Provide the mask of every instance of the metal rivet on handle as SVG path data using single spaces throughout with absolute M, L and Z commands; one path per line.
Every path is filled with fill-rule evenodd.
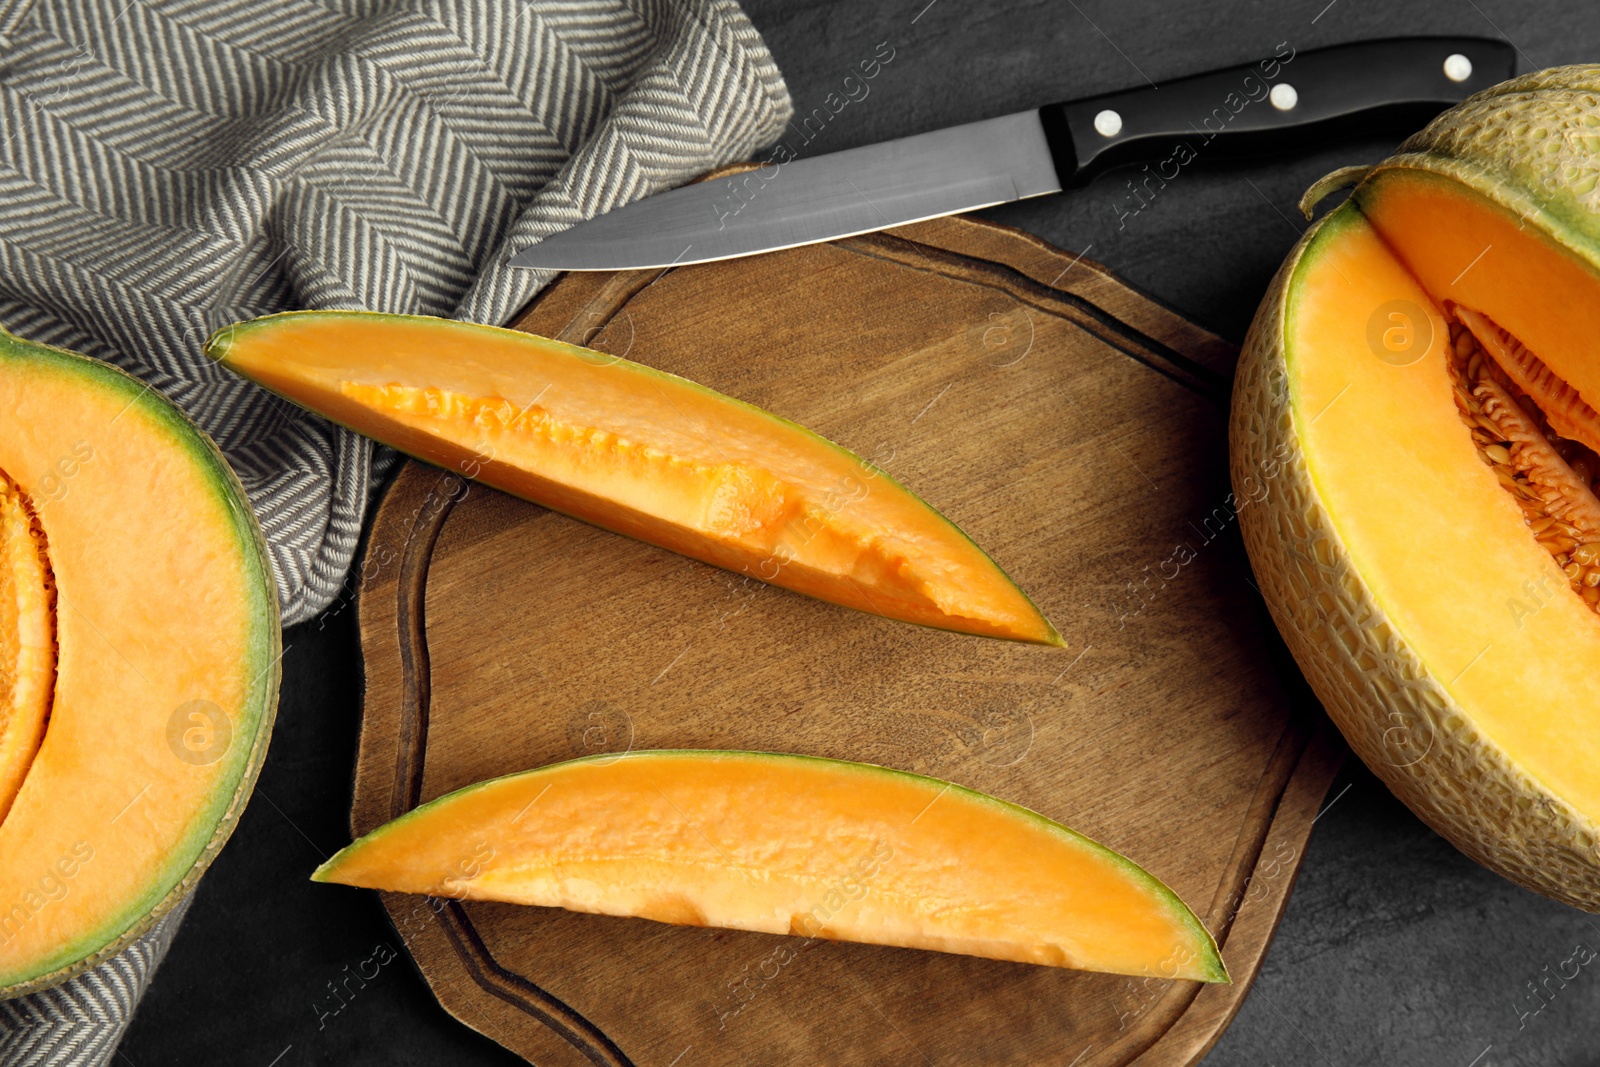
M 1270 90 L 1269 99 L 1273 107 L 1281 111 L 1290 111 L 1298 104 L 1298 93 L 1292 85 L 1287 83 L 1281 83 L 1276 85 Z
M 1115 137 L 1121 132 L 1123 123 L 1120 115 L 1116 110 L 1106 109 L 1097 113 L 1093 121 L 1093 126 L 1097 133 L 1107 138 Z
M 1473 72 L 1473 66 L 1471 60 L 1463 54 L 1456 53 L 1448 56 L 1444 61 L 1443 68 L 1446 77 L 1453 82 L 1460 83 L 1470 78 Z

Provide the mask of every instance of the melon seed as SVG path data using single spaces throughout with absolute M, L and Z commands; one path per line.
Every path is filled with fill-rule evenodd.
M 1456 313 L 1479 343 L 1480 352 L 1487 353 L 1497 365 L 1537 406 L 1557 433 L 1593 448 L 1600 448 L 1600 415 L 1578 394 L 1577 390 L 1559 377 L 1520 341 L 1485 316 L 1466 307 L 1456 307 Z
M 1600 613 L 1600 501 L 1593 488 L 1594 455 L 1580 439 L 1570 440 L 1563 434 L 1593 416 L 1594 437 L 1600 442 L 1600 418 L 1519 341 L 1479 315 L 1476 329 L 1451 329 L 1452 359 L 1447 360 L 1456 404 L 1479 456 L 1518 503 L 1533 537 L 1552 557 L 1571 586 L 1592 610 Z M 1554 419 L 1541 400 L 1561 408 Z M 1497 357 L 1515 364 L 1511 369 L 1501 365 Z

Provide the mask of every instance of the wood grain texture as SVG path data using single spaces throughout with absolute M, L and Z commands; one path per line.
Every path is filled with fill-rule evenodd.
M 943 511 L 995 557 L 1068 638 L 1067 651 L 927 631 L 815 601 L 616 536 L 415 463 L 388 490 L 369 538 L 359 607 L 367 686 L 352 819 L 357 835 L 435 796 L 481 779 L 598 751 L 669 747 L 766 749 L 862 760 L 944 777 L 1032 807 L 1129 855 L 1175 888 L 1216 933 L 1236 984 L 1215 986 L 1090 974 L 925 952 L 685 927 L 546 909 L 386 895 L 385 905 L 442 1005 L 463 1021 L 540 1065 L 874 1063 L 1193 1064 L 1236 1012 L 1283 909 L 1318 805 L 1343 751 L 1278 681 L 1267 624 L 1243 557 L 1225 466 L 1225 403 L 1235 350 L 1091 264 L 1003 226 L 951 218 L 761 257 L 666 271 L 570 275 L 548 289 L 517 325 L 676 372 L 800 422 L 870 458 Z

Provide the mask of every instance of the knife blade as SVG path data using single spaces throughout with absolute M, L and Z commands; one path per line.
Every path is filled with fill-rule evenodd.
M 1385 120 L 1418 125 L 1453 103 L 1512 76 L 1515 48 L 1501 40 L 1473 37 L 1417 37 L 1374 40 L 1297 52 L 1285 42 L 1271 57 L 1252 63 L 813 157 L 799 158 L 782 142 L 753 170 L 652 195 L 584 222 L 512 255 L 512 267 L 576 271 L 658 268 L 707 262 L 816 243 L 1079 187 L 1108 167 L 1143 161 L 1176 171 L 1195 159 L 1286 150 L 1347 125 Z

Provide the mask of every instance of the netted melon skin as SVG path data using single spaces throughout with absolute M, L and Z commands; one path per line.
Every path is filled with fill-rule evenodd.
M 1521 886 L 1588 911 L 1600 911 L 1600 826 L 1531 778 L 1490 738 L 1432 677 L 1368 590 L 1315 490 L 1292 417 L 1283 344 L 1290 279 L 1321 223 L 1308 232 L 1279 270 L 1246 337 L 1234 384 L 1230 425 L 1230 464 L 1236 499 L 1250 502 L 1239 511 L 1241 530 L 1261 592 L 1299 667 L 1354 751 L 1414 813 L 1468 856 Z

